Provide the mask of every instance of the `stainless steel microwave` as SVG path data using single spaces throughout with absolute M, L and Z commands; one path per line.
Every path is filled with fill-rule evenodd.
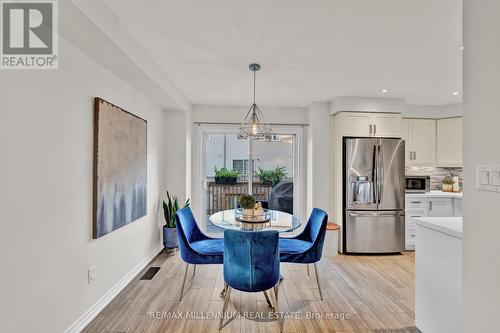
M 411 193 L 421 193 L 430 192 L 430 176 L 406 176 L 405 179 L 405 191 Z

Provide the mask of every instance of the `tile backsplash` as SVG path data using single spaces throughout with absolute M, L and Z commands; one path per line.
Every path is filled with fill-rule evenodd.
M 406 175 L 411 176 L 431 176 L 431 190 L 441 190 L 442 180 L 447 176 L 458 176 L 459 178 L 460 188 L 461 192 L 463 188 L 463 168 L 449 168 L 427 167 L 406 167 Z

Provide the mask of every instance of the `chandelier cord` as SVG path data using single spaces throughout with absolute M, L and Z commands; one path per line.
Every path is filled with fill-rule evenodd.
M 256 71 L 253 71 L 254 76 L 253 91 L 254 89 L 253 94 L 253 104 L 255 104 L 256 88 Z

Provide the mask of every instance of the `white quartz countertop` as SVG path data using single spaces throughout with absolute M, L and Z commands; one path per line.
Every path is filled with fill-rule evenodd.
M 463 193 L 461 192 L 454 193 L 454 192 L 433 191 L 432 191 L 424 193 L 406 193 L 405 196 L 408 197 L 440 197 L 453 198 L 462 199 L 463 197 Z
M 423 227 L 447 234 L 451 236 L 459 238 L 463 238 L 462 234 L 462 230 L 463 222 L 462 217 L 424 217 L 420 218 L 416 218 L 415 223 Z

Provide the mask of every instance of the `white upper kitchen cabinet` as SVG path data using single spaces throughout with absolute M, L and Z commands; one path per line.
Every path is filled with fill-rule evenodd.
M 336 120 L 341 124 L 342 136 L 368 137 L 400 137 L 401 115 L 396 113 L 376 113 L 354 112 L 341 112 L 335 115 Z
M 440 167 L 463 167 L 463 117 L 457 117 L 455 118 L 437 119 L 437 158 L 436 165 Z
M 404 117 L 401 121 L 401 137 L 405 142 L 405 166 L 407 166 L 411 165 L 411 157 L 413 156 L 409 146 L 410 140 L 410 128 L 411 120 Z
M 352 136 L 356 137 L 358 136 L 363 137 L 371 135 L 370 130 L 371 126 L 370 113 L 352 112 L 342 112 L 334 116 L 335 120 L 340 124 L 339 129 L 341 129 L 343 136 Z
M 373 136 L 380 137 L 396 137 L 396 138 L 400 137 L 401 118 L 401 114 L 381 113 L 372 113 L 371 121 L 372 125 Z
M 430 119 L 421 119 L 407 118 L 402 121 L 401 137 L 406 141 L 406 156 L 405 160 L 407 166 L 434 166 L 436 162 L 436 120 Z

